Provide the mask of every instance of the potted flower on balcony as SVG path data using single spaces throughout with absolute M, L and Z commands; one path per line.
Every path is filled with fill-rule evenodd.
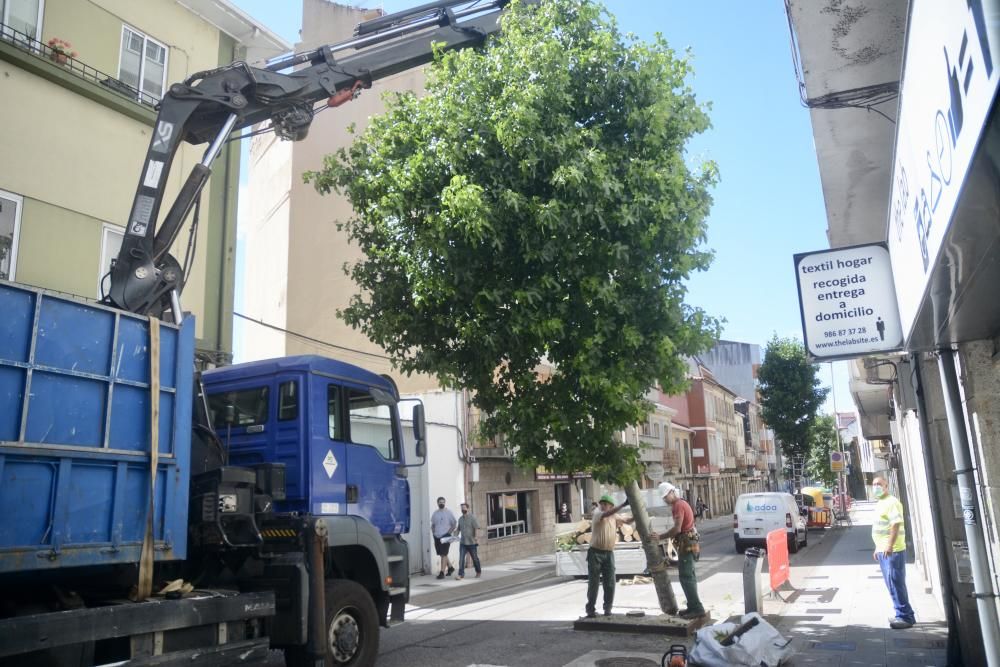
M 72 46 L 70 42 L 57 37 L 53 37 L 46 43 L 50 50 L 49 55 L 50 59 L 60 65 L 65 65 L 70 58 L 76 58 L 78 54 L 72 50 Z

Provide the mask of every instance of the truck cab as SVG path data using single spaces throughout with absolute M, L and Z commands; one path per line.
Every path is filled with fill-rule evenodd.
M 274 500 L 274 511 L 323 516 L 360 516 L 372 524 L 382 536 L 398 536 L 410 530 L 410 499 L 398 392 L 392 380 L 342 362 L 315 355 L 306 355 L 253 362 L 207 371 L 202 376 L 210 424 L 228 451 L 228 465 L 252 468 L 265 464 L 284 464 L 285 498 Z

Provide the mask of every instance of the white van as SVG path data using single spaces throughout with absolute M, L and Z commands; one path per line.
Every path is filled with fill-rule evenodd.
M 767 534 L 776 529 L 786 530 L 789 552 L 796 553 L 800 546 L 807 546 L 807 529 L 806 522 L 793 496 L 789 493 L 771 492 L 741 494 L 736 501 L 733 520 L 735 546 L 737 553 L 744 553 L 747 546 L 758 546 L 765 547 Z

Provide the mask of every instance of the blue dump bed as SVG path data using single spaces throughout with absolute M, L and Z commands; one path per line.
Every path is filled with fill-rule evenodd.
M 150 320 L 61 295 L 0 280 L 0 573 L 138 562 L 150 503 L 151 433 Z M 154 492 L 154 551 L 156 560 L 174 560 L 186 557 L 193 360 L 193 317 L 179 327 L 159 323 L 158 458 Z

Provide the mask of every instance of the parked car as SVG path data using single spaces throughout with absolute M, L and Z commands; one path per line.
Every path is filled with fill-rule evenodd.
M 802 547 L 807 546 L 808 538 L 806 522 L 794 497 L 790 493 L 772 492 L 742 494 L 738 497 L 735 506 L 733 522 L 735 548 L 738 553 L 744 553 L 747 547 L 752 546 L 766 547 L 766 538 L 768 533 L 777 529 L 785 530 L 787 534 L 789 552 L 796 553 Z

